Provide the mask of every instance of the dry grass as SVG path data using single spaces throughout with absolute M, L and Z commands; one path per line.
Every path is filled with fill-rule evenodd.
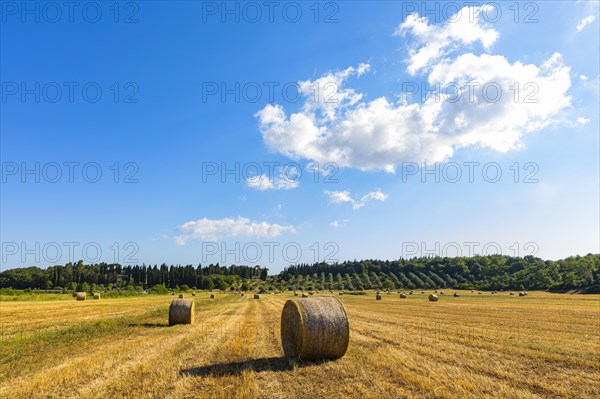
M 346 356 L 331 362 L 289 364 L 283 357 L 279 328 L 282 308 L 286 300 L 294 297 L 292 293 L 268 296 L 258 301 L 232 294 L 210 301 L 207 292 L 196 295 L 195 324 L 167 327 L 170 295 L 112 299 L 98 301 L 4 302 L 0 304 L 0 324 L 3 334 L 0 343 L 0 398 L 59 398 L 92 397 L 115 398 L 298 398 L 302 397 L 361 398 L 587 398 L 600 397 L 600 295 L 563 295 L 531 292 L 525 297 L 503 293 L 483 295 L 460 290 L 459 298 L 443 298 L 434 305 L 425 296 L 391 297 L 375 302 L 371 294 L 364 296 L 345 295 L 341 297 L 347 311 L 350 325 L 350 344 Z M 75 334 L 69 334 L 65 319 L 77 324 Z

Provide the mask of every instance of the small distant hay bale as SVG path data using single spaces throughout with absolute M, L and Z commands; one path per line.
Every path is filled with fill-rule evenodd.
M 294 296 L 298 296 L 298 293 L 296 292 L 294 292 Z
M 171 295 L 175 295 L 175 293 L 173 292 L 171 292 Z
M 524 293 L 526 297 L 528 294 L 529 293 L 525 291 Z
M 314 295 L 314 293 L 315 292 L 311 291 L 310 290 L 309 295 Z
M 339 293 L 340 297 L 342 295 L 344 295 L 344 293 L 345 292 L 341 291 Z
M 215 295 L 213 294 L 211 294 L 210 297 L 210 299 L 215 299 Z
M 421 294 L 425 294 L 425 292 L 423 291 L 421 291 Z
M 435 289 L 434 293 L 438 293 L 437 289 L 436 291 Z
M 179 296 L 179 299 L 183 299 L 184 297 L 184 295 L 183 294 L 179 294 L 178 298 Z
M 246 295 L 243 293 L 241 293 L 240 296 L 243 297 Z
M 99 300 L 101 297 L 100 293 L 94 293 L 93 295 L 93 299 L 95 300 Z
M 316 291 L 317 295 L 319 292 L 320 291 Z
M 379 295 L 380 293 L 379 289 L 377 292 L 376 290 L 376 295 Z
M 443 291 L 442 292 L 441 290 L 440 295 L 445 295 Z
M 526 296 L 526 293 L 525 292 L 521 292 L 520 291 L 519 296 Z
M 258 294 L 254 294 L 254 299 L 260 299 L 260 295 Z
M 169 324 L 170 326 L 178 324 L 193 324 L 194 320 L 195 302 L 191 299 L 174 299 L 171 303 L 169 310 Z
M 455 297 L 459 297 L 461 295 L 457 292 L 456 292 L 452 295 Z
M 438 296 L 434 294 L 430 294 L 429 297 L 429 301 L 433 302 L 438 301 Z
M 407 297 L 405 293 L 401 293 L 400 296 L 400 298 L 406 298 Z
M 193 296 L 196 296 L 196 293 L 194 292 L 193 291 L 191 295 Z
M 514 292 L 510 292 L 510 296 L 514 296 Z
M 479 295 L 483 294 L 481 293 L 483 292 L 478 292 Z
M 412 290 L 408 292 L 410 293 L 408 294 L 413 295 L 413 291 Z
M 496 292 L 497 291 L 492 291 L 491 294 L 495 294 Z
M 84 292 L 77 292 L 76 299 L 78 301 L 82 301 L 86 300 L 86 295 L 88 295 Z
M 376 294 L 376 300 L 382 300 L 382 296 L 380 294 Z
M 308 295 L 306 293 L 302 293 L 302 298 L 308 298 Z
M 294 359 L 305 360 L 334 359 L 342 357 L 346 353 L 349 342 L 349 324 L 347 315 L 344 307 L 340 300 L 334 297 L 324 297 L 288 300 L 284 306 L 281 319 L 281 338 L 285 356 Z

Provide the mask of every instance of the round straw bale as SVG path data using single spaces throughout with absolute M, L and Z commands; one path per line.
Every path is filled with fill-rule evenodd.
M 213 294 L 211 294 L 210 297 L 210 299 L 215 299 L 215 295 Z
M 246 295 L 243 293 L 241 293 L 240 296 L 243 297 Z
M 296 292 L 294 292 L 294 296 L 298 296 L 298 293 Z
M 82 301 L 86 300 L 86 292 L 78 292 L 76 298 L 77 301 Z
M 437 289 L 436 291 L 435 289 L 434 293 L 438 293 Z
M 376 300 L 381 300 L 382 298 L 380 294 L 376 294 Z
M 529 293 L 525 291 L 524 293 L 527 297 L 528 294 Z
M 480 295 L 483 293 L 479 292 L 477 293 Z
M 341 301 L 334 297 L 324 297 L 301 299 L 292 299 L 287 301 L 283 308 L 281 322 L 281 338 L 285 355 L 290 358 L 305 360 L 332 359 L 341 357 L 346 353 L 349 342 L 349 326 L 347 314 Z
M 408 294 L 413 295 L 413 291 L 412 290 L 408 292 L 410 293 Z
M 425 294 L 424 290 L 423 292 L 422 290 L 421 294 Z
M 400 294 L 400 298 L 406 298 L 407 297 L 405 293 L 401 293 L 403 294 Z
M 308 295 L 304 293 L 302 293 L 302 298 L 308 298 Z
M 93 299 L 95 300 L 99 300 L 101 296 L 100 293 L 94 293 L 93 295 Z
M 260 299 L 260 295 L 258 294 L 254 294 L 254 299 Z
M 438 296 L 433 294 L 430 294 L 429 297 L 429 301 L 436 302 L 434 301 L 438 301 Z
M 525 292 L 521 292 L 520 291 L 519 296 L 526 296 Z
M 175 293 L 173 292 L 171 292 L 171 295 L 175 295 Z
M 190 299 L 174 299 L 171 303 L 169 310 L 169 325 L 182 324 L 194 324 L 194 318 L 195 302 Z
M 193 291 L 191 295 L 193 296 L 196 296 L 196 293 L 194 292 Z
M 452 295 L 455 297 L 459 297 L 461 295 L 457 292 L 456 292 Z
M 183 299 L 184 297 L 184 295 L 183 294 L 179 294 L 179 299 Z
M 311 291 L 310 290 L 309 295 L 314 295 L 314 293 L 315 292 Z
M 444 292 L 442 291 L 441 290 L 440 295 L 444 295 Z
M 512 292 L 510 292 L 510 296 L 514 296 L 514 293 Z
M 344 293 L 345 292 L 341 291 L 340 290 L 339 295 L 344 295 Z

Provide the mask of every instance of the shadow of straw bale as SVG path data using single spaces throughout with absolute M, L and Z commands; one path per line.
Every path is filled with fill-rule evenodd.
M 210 365 L 180 370 L 180 375 L 185 376 L 194 376 L 198 377 L 215 376 L 225 376 L 240 375 L 243 371 L 266 372 L 266 371 L 279 372 L 290 371 L 295 368 L 321 363 L 326 361 L 310 362 L 295 362 L 283 357 L 272 357 L 268 358 L 260 358 L 237 362 L 230 362 Z
M 170 327 L 169 326 L 169 325 L 165 323 L 131 323 L 127 326 L 132 327 L 152 328 Z

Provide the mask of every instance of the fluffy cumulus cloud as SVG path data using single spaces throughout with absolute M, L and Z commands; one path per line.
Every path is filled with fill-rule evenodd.
M 419 71 L 425 69 L 445 56 L 458 46 L 480 42 L 485 49 L 489 50 L 499 36 L 498 32 L 491 28 L 484 21 L 482 13 L 492 12 L 495 7 L 488 5 L 477 7 L 465 7 L 451 17 L 446 24 L 430 25 L 426 17 L 421 17 L 416 13 L 409 15 L 406 19 L 397 29 L 394 34 L 398 36 L 413 36 L 415 45 L 409 51 L 409 61 L 408 72 L 413 75 Z
M 350 78 L 358 78 L 369 71 L 370 66 L 365 64 L 328 74 L 314 81 L 300 82 L 305 103 L 299 112 L 288 114 L 282 106 L 271 103 L 256 113 L 263 140 L 270 149 L 295 159 L 307 159 L 319 162 L 334 162 L 341 167 L 354 167 L 364 170 L 377 169 L 393 172 L 403 162 L 442 162 L 450 159 L 458 148 L 477 146 L 505 152 L 522 147 L 522 136 L 553 124 L 563 123 L 559 113 L 570 106 L 571 100 L 567 93 L 571 85 L 570 70 L 563 62 L 561 55 L 556 53 L 538 65 L 508 60 L 505 56 L 490 54 L 490 50 L 499 34 L 483 23 L 481 13 L 492 6 L 464 8 L 460 12 L 473 18 L 458 17 L 440 25 L 431 25 L 426 18 L 413 14 L 400 25 L 395 33 L 413 41 L 410 47 L 407 68 L 408 74 L 419 73 L 422 81 L 412 86 L 407 85 L 396 102 L 382 96 L 365 102 L 364 95 L 346 87 Z M 470 50 L 478 44 L 484 51 L 477 54 Z M 426 89 L 435 91 L 424 96 Z
M 363 196 L 359 199 L 354 199 L 351 195 L 349 191 L 325 191 L 325 194 L 329 197 L 329 201 L 331 204 L 344 203 L 348 203 L 352 204 L 353 209 L 356 210 L 361 208 L 366 205 L 367 201 L 374 200 L 382 202 L 386 200 L 389 197 L 378 189 L 377 190 L 369 193 Z M 334 226 L 331 227 L 339 227 L 338 225 Z
M 585 18 L 581 20 L 581 21 L 577 26 L 576 28 L 577 32 L 581 32 L 585 27 L 586 26 L 590 24 L 595 20 L 595 16 L 594 15 L 590 15 Z
M 203 218 L 195 221 L 190 221 L 178 226 L 177 230 L 179 234 L 175 239 L 176 243 L 180 245 L 184 245 L 190 240 L 216 240 L 226 238 L 244 237 L 251 238 L 270 238 L 277 237 L 286 232 L 294 232 L 294 226 L 284 226 L 277 224 L 272 224 L 265 222 L 255 222 L 243 217 L 236 218 L 212 219 Z
M 260 175 L 245 179 L 248 187 L 261 191 L 272 190 L 287 190 L 296 188 L 299 184 L 298 180 L 291 179 L 284 176 L 276 176 L 270 177 L 265 174 Z

